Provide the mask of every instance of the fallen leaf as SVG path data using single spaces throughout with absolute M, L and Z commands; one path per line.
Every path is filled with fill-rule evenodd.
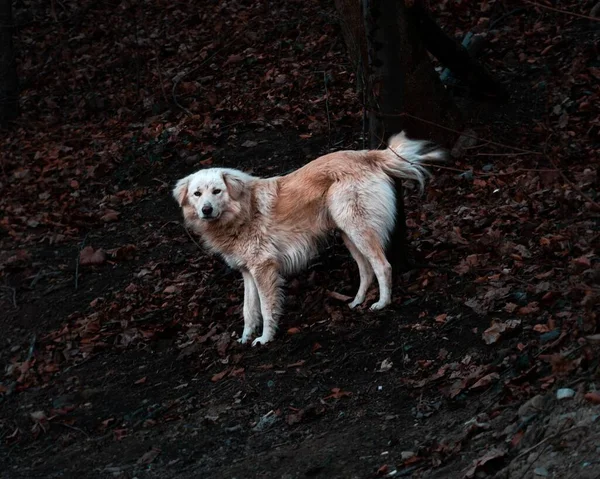
M 382 361 L 380 367 L 378 371 L 381 372 L 385 372 L 390 370 L 393 366 L 393 362 L 388 358 Z
M 137 464 L 142 465 L 146 465 L 152 463 L 161 452 L 161 449 L 155 446 L 153 446 L 150 451 L 147 452 L 138 459 Z
M 288 368 L 292 368 L 299 367 L 303 366 L 305 364 L 306 360 L 299 360 L 299 361 L 287 365 Z
M 387 474 L 389 470 L 389 466 L 385 464 L 378 468 L 378 469 L 376 473 L 379 476 L 385 475 Z
M 303 418 L 304 414 L 304 409 L 303 411 L 302 409 L 297 411 L 286 416 L 286 423 L 289 425 L 293 425 L 301 422 Z
M 503 458 L 507 452 L 501 449 L 493 448 L 483 456 L 473 461 L 473 466 L 466 472 L 465 477 L 468 478 L 474 478 L 478 469 L 483 468 L 488 462 Z
M 500 376 L 499 375 L 498 373 L 490 373 L 480 379 L 469 388 L 472 389 L 477 389 L 487 387 L 494 382 L 498 380 Z
M 596 392 L 588 392 L 590 393 L 586 393 L 584 397 L 585 399 L 593 404 L 600 404 L 600 393 Z
M 581 256 L 577 258 L 572 260 L 572 263 L 577 266 L 583 268 L 590 268 L 591 266 L 591 262 L 588 256 Z
M 80 265 L 100 265 L 106 261 L 106 253 L 102 249 L 94 250 L 92 246 L 87 246 L 81 250 L 79 259 Z
M 213 382 L 217 382 L 224 378 L 230 371 L 230 369 L 228 368 L 224 370 L 223 371 L 212 376 L 211 381 Z
M 518 307 L 518 305 L 514 303 L 508 302 L 505 306 L 504 308 L 506 312 L 511 313 L 513 313 Z
M 100 219 L 105 222 L 108 222 L 117 221 L 120 214 L 120 213 L 116 211 L 111 209 L 106 209 Z
M 539 312 L 538 302 L 531 302 L 526 306 L 519 308 L 518 313 L 520 315 L 526 315 L 535 313 Z
M 146 376 L 145 376 L 141 378 L 137 380 L 136 380 L 134 384 L 144 384 L 146 382 L 147 378 Z
M 241 62 L 244 58 L 242 55 L 238 54 L 233 54 L 229 56 L 225 62 L 224 65 L 233 64 Z
M 331 399 L 331 398 L 335 399 L 339 399 L 345 397 L 351 397 L 353 393 L 344 391 L 339 388 L 331 388 L 332 394 L 324 398 L 324 400 Z
M 107 251 L 115 259 L 120 261 L 124 260 L 128 260 L 133 258 L 137 249 L 135 245 L 131 244 L 128 244 L 121 247 Z
M 513 330 L 520 326 L 521 322 L 520 320 L 510 320 L 503 322 L 497 321 L 492 321 L 492 326 L 485 330 L 482 334 L 483 339 L 485 343 L 489 345 L 497 342 L 500 338 L 501 334 L 507 331 Z
M 227 349 L 229 345 L 231 340 L 231 336 L 229 332 L 225 332 L 220 335 L 216 345 L 217 352 L 221 357 L 225 357 Z
M 547 325 L 541 324 L 536 324 L 533 328 L 534 331 L 541 333 L 545 333 L 549 331 L 550 331 L 550 329 Z
M 123 439 L 123 438 L 127 436 L 127 429 L 116 429 L 114 430 L 113 431 L 114 439 L 117 441 L 119 441 Z
M 287 330 L 287 334 L 292 335 L 297 334 L 301 332 L 301 329 L 297 327 L 292 327 Z

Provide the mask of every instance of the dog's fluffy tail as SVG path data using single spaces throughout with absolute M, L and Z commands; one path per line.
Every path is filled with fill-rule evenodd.
M 388 141 L 388 148 L 385 150 L 380 150 L 382 162 L 381 165 L 384 172 L 393 177 L 413 180 L 419 183 L 421 190 L 424 188 L 425 180 L 432 175 L 422 163 L 437 161 L 442 161 L 446 159 L 446 150 L 434 146 L 429 142 L 421 140 L 410 140 L 403 131 L 390 137 Z

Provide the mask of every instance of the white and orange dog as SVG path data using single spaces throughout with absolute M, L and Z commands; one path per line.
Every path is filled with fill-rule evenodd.
M 273 340 L 282 303 L 282 282 L 285 275 L 301 270 L 317 252 L 319 243 L 334 229 L 339 230 L 345 244 L 358 265 L 360 280 L 358 292 L 349 306 L 353 308 L 363 303 L 374 273 L 377 279 L 380 293 L 379 300 L 371 305 L 371 310 L 380 310 L 391 303 L 391 267 L 385 256 L 385 248 L 396 220 L 396 203 L 393 178 L 414 180 L 423 185 L 428 172 L 420 162 L 444 159 L 444 151 L 439 149 L 423 153 L 426 142 L 411 140 L 402 133 L 390 137 L 387 150 L 341 151 L 325 155 L 286 176 L 259 179 L 234 169 L 214 168 L 201 170 L 178 181 L 172 193 L 182 208 L 186 225 L 200 235 L 208 249 L 221 255 L 231 267 L 241 270 L 244 279 L 243 332 L 239 342 L 246 343 L 258 327 L 262 315 L 263 325 L 262 334 L 253 341 L 252 346 Z

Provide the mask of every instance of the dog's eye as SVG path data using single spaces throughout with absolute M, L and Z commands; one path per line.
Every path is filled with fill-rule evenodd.
M 198 197 L 199 197 L 203 194 L 199 191 L 195 191 L 197 192 L 194 192 L 194 195 Z
M 217 195 L 217 194 L 221 193 L 221 189 L 214 189 L 213 192 L 213 194 Z

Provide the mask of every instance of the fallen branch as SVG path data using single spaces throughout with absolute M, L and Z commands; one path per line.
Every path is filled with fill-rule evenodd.
M 237 40 L 238 35 L 234 35 L 232 39 L 221 48 L 215 51 L 215 52 L 189 71 L 175 77 L 172 88 L 171 94 L 175 104 L 183 111 L 187 113 L 189 116 L 193 116 L 192 112 L 183 106 L 177 101 L 176 92 L 177 87 L 183 78 L 197 71 L 201 67 L 211 60 L 218 54 L 230 45 Z
M 593 17 L 564 10 L 553 7 L 535 2 L 530 0 L 523 0 L 524 3 L 537 7 L 549 10 L 566 15 L 581 18 L 598 22 L 600 18 Z
M 580 187 L 573 183 L 562 171 L 558 169 L 553 159 L 548 155 L 548 159 L 551 163 L 557 170 L 564 180 L 583 196 L 586 199 L 600 211 L 600 204 L 595 201 L 582 191 Z
M 190 233 L 189 231 L 183 224 L 179 223 L 184 229 L 189 237 L 192 241 L 199 249 L 203 251 L 203 249 L 200 244 L 196 241 Z
M 404 112 L 405 113 L 389 114 L 381 114 L 382 117 L 403 117 L 405 116 L 439 128 L 448 131 L 461 135 L 465 137 L 481 140 L 481 138 L 463 133 L 463 132 L 445 126 L 438 123 L 423 119 L 417 116 Z M 488 144 L 501 147 L 510 149 L 516 151 L 536 155 L 541 155 L 545 154 L 542 152 L 524 149 L 508 145 L 501 143 L 483 139 L 484 142 L 483 145 Z

